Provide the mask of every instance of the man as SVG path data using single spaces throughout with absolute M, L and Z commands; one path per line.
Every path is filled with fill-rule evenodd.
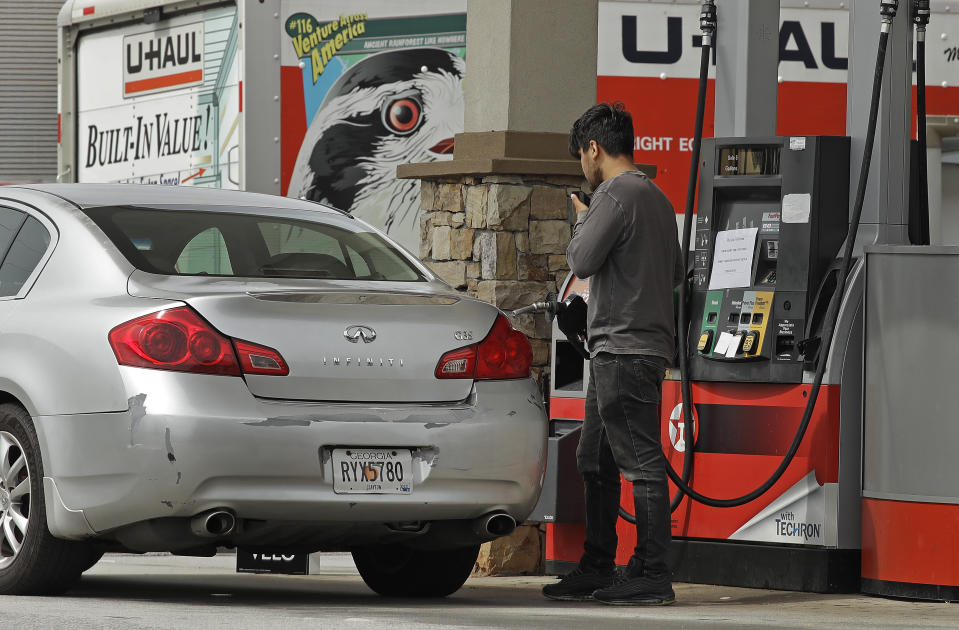
M 579 158 L 585 175 L 594 192 L 588 208 L 573 195 L 577 218 L 567 253 L 568 265 L 578 277 L 591 280 L 587 316 L 588 348 L 591 356 L 584 422 L 577 451 L 577 464 L 585 485 L 586 535 L 583 554 L 576 568 L 559 582 L 543 587 L 543 595 L 555 599 L 580 601 L 592 599 L 608 604 L 663 605 L 676 601 L 665 556 L 671 539 L 669 503 L 658 406 L 665 369 L 675 356 L 674 337 L 673 290 L 684 277 L 674 211 L 666 196 L 632 163 L 634 131 L 630 114 L 619 103 L 594 105 L 575 122 L 569 136 L 569 153 Z M 620 497 L 620 474 L 632 483 L 638 542 L 624 574 L 616 578 L 617 523 Z

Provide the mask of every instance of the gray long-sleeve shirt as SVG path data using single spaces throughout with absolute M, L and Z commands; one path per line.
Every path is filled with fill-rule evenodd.
M 663 357 L 670 363 L 675 356 L 673 298 L 673 290 L 683 279 L 684 273 L 674 211 L 669 201 L 658 187 L 639 171 L 627 171 L 600 184 L 593 193 L 589 209 L 579 214 L 567 252 L 567 260 L 572 271 L 582 279 L 590 278 L 588 309 L 588 347 L 592 357 L 601 351 L 616 354 L 643 354 Z

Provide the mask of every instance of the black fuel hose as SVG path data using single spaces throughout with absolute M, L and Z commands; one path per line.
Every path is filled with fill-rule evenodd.
M 688 264 L 694 210 L 700 158 L 708 77 L 709 58 L 712 47 L 712 38 L 704 36 L 701 55 L 701 65 L 696 117 L 686 201 L 685 216 L 681 246 L 683 264 Z M 688 456 L 684 457 L 684 462 L 681 480 L 687 484 L 692 472 L 693 423 L 691 382 L 689 378 L 688 353 L 688 337 L 686 332 L 689 326 L 688 292 L 689 286 L 685 277 L 679 288 L 678 345 L 679 351 L 684 421 L 684 435 L 688 437 L 686 441 Z M 670 510 L 675 511 L 682 500 L 683 494 L 682 488 L 678 488 L 670 503 Z M 712 28 L 715 29 L 715 9 L 713 9 Z
M 919 227 L 912 244 L 917 245 L 928 245 L 930 241 L 928 210 L 927 140 L 926 135 L 926 112 L 925 51 L 926 27 L 930 18 L 930 0 L 913 0 L 913 21 L 916 27 L 917 106 L 918 174 L 919 216 Z
M 697 100 L 697 108 L 693 140 L 685 210 L 685 216 L 681 246 L 683 265 L 687 264 L 692 231 L 692 221 L 698 177 L 708 80 L 709 61 L 716 29 L 716 9 L 712 0 L 703 4 L 700 19 L 702 33 L 700 73 Z M 687 440 L 688 455 L 684 459 L 681 479 L 686 485 L 692 473 L 693 459 L 691 451 L 693 443 L 692 436 L 692 402 L 691 384 L 688 377 L 687 330 L 689 325 L 688 300 L 688 284 L 685 277 L 679 288 L 679 301 L 677 331 L 683 407 L 685 436 L 690 436 Z M 681 502 L 684 495 L 682 488 L 678 488 L 670 503 L 670 512 L 675 511 Z M 635 516 L 620 506 L 619 516 L 631 523 L 636 523 Z
M 884 65 L 889 32 L 898 8 L 898 0 L 881 0 L 880 10 L 882 21 L 866 138 L 857 191 L 846 239 L 836 289 L 831 298 L 825 318 L 816 371 L 802 419 L 792 443 L 780 464 L 771 476 L 762 484 L 751 492 L 736 498 L 719 499 L 701 494 L 690 487 L 666 461 L 666 473 L 678 489 L 695 501 L 714 507 L 735 507 L 748 503 L 764 494 L 778 481 L 794 458 L 810 423 L 824 375 L 841 301 L 851 267 L 856 236 L 861 218 L 873 149 Z M 692 458 L 693 434 L 691 430 L 692 414 L 687 411 L 691 407 L 684 391 L 685 426 L 688 436 L 686 459 Z M 684 370 L 682 377 L 685 381 L 688 377 Z M 680 330 L 680 336 L 689 331 Z M 682 302 L 679 308 L 687 308 Z M 688 241 L 683 246 L 688 247 Z

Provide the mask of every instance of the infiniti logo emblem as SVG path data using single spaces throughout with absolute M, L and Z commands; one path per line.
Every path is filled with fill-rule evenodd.
M 344 337 L 349 341 L 353 343 L 357 343 L 361 340 L 365 343 L 372 343 L 376 338 L 376 332 L 371 327 L 360 325 L 354 325 L 347 328 L 344 332 Z

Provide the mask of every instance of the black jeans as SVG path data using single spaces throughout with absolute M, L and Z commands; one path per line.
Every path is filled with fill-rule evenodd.
M 581 565 L 589 569 L 606 570 L 614 566 L 618 540 L 616 530 L 620 497 L 620 474 L 633 484 L 634 511 L 636 518 L 637 542 L 630 568 L 631 577 L 642 575 L 659 578 L 669 577 L 666 554 L 671 538 L 668 490 L 660 434 L 659 404 L 666 360 L 655 356 L 600 353 L 590 361 L 590 380 L 587 390 L 584 422 L 577 450 L 577 464 L 585 484 L 586 537 Z

